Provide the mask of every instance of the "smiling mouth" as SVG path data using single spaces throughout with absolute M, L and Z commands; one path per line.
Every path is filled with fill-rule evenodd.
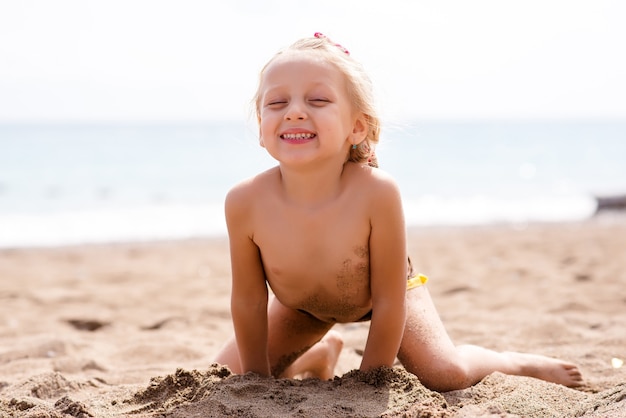
M 293 134 L 283 134 L 279 136 L 283 139 L 295 141 L 312 139 L 312 138 L 316 137 L 316 134 L 310 133 L 297 133 Z

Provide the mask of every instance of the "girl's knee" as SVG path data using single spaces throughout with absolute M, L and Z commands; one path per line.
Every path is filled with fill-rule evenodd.
M 240 374 L 242 372 L 241 369 L 238 350 L 234 338 L 231 338 L 221 349 L 218 353 L 213 360 L 213 362 L 226 366 L 230 369 L 232 373 L 236 374 Z
M 450 358 L 443 361 L 440 360 L 432 363 L 426 370 L 408 370 L 416 375 L 424 386 L 432 390 L 442 392 L 463 389 L 471 386 L 469 368 L 461 358 Z

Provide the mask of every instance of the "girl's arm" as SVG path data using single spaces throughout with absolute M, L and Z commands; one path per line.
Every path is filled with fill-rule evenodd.
M 234 188 L 227 196 L 225 205 L 230 247 L 232 274 L 231 311 L 240 360 L 243 373 L 254 372 L 264 376 L 270 376 L 270 368 L 267 345 L 268 337 L 268 320 L 267 315 L 268 291 L 259 251 L 252 239 L 252 232 L 249 200 L 247 192 L 242 188 Z
M 370 250 L 370 284 L 372 299 L 372 319 L 360 369 L 365 371 L 382 366 L 392 366 L 398 352 L 403 335 L 405 320 L 405 305 L 407 274 L 406 235 L 404 216 L 399 190 L 394 181 L 386 177 L 371 190 L 371 231 L 369 244 Z

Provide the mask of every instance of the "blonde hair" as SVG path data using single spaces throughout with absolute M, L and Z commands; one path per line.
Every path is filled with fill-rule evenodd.
M 328 38 L 320 34 L 314 36 L 301 39 L 279 52 L 267 62 L 260 72 L 259 83 L 256 93 L 253 99 L 257 120 L 260 121 L 261 103 L 261 85 L 263 76 L 268 66 L 280 55 L 290 51 L 308 51 L 318 53 L 328 62 L 334 65 L 345 77 L 348 93 L 355 110 L 364 115 L 368 125 L 368 132 L 365 139 L 354 148 L 350 149 L 348 161 L 359 163 L 367 162 L 370 166 L 378 167 L 374 149 L 379 140 L 381 124 L 375 104 L 372 83 L 361 64 L 351 57 L 346 49 L 340 45 L 334 43 Z

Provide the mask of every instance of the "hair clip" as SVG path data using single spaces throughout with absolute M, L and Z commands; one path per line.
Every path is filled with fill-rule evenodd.
M 319 39 L 326 39 L 331 43 L 337 47 L 341 50 L 347 55 L 350 55 L 349 51 L 344 47 L 341 44 L 335 43 L 332 41 L 325 35 L 319 32 L 315 32 L 313 36 Z

